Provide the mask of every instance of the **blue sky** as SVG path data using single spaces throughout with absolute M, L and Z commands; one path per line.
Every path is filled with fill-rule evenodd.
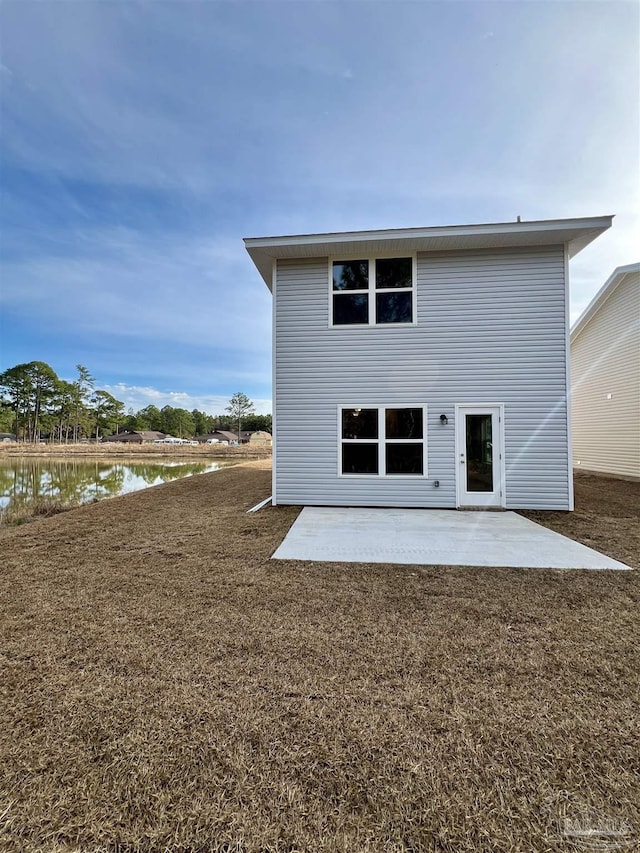
M 221 412 L 234 391 L 247 392 L 260 412 L 271 411 L 271 297 L 245 252 L 241 237 L 326 231 L 438 225 L 615 214 L 614 227 L 571 262 L 572 315 L 575 320 L 615 267 L 640 257 L 639 152 L 639 8 L 636 2 L 477 1 L 473 2 L 246 2 L 5 0 L 0 6 L 1 170 L 0 370 L 36 358 L 50 363 L 62 378 L 73 379 L 77 362 L 87 366 L 101 386 L 136 410 L 150 403 Z

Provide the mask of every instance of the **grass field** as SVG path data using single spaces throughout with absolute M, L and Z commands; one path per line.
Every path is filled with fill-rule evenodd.
M 569 572 L 284 562 L 268 560 L 299 511 L 286 506 L 244 513 L 271 492 L 268 462 L 253 463 L 168 484 L 0 532 L 0 849 L 9 851 L 233 853 L 374 853 L 578 851 L 588 840 L 610 845 L 591 849 L 638 850 L 640 843 L 638 620 L 640 592 L 639 572 Z M 581 475 L 576 481 L 577 512 L 526 514 L 638 568 L 639 485 Z

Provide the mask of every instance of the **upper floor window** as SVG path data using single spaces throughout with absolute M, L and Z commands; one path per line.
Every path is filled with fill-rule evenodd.
M 415 288 L 414 261 L 412 257 L 394 258 L 372 258 L 353 260 L 332 260 L 331 299 L 332 325 L 360 325 L 411 324 L 414 320 L 414 295 Z

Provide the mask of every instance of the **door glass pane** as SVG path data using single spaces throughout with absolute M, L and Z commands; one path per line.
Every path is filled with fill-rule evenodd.
M 378 444 L 360 442 L 354 443 L 342 443 L 342 474 L 378 474 Z
M 490 414 L 466 414 L 466 458 L 467 492 L 494 492 L 493 473 L 492 419 Z
M 368 287 L 368 260 L 356 260 L 354 261 L 333 262 L 333 291 L 356 290 L 366 290 Z
M 354 409 L 343 409 L 342 414 L 342 439 L 378 439 L 378 409 L 368 409 L 356 408 Z
M 400 409 L 386 409 L 385 414 L 385 435 L 387 439 L 423 439 L 423 410 L 420 408 L 402 408 Z
M 386 473 L 390 475 L 393 474 L 412 474 L 423 475 L 423 443 L 404 443 L 400 444 L 388 443 L 385 448 L 386 456 Z

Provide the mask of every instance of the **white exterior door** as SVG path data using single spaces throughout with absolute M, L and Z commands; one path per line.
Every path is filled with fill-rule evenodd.
M 456 469 L 457 507 L 505 507 L 505 495 L 503 457 L 503 408 L 500 404 L 490 405 L 456 405 Z

